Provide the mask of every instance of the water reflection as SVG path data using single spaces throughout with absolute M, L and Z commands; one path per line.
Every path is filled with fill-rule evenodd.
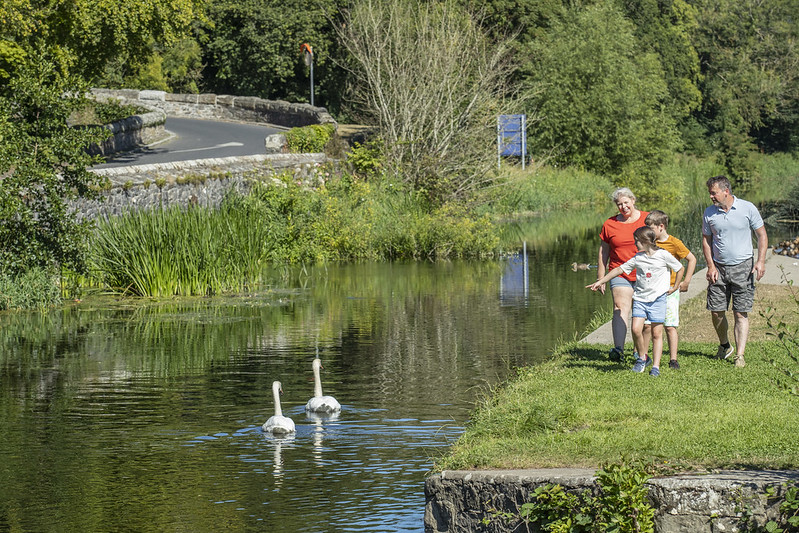
M 507 264 L 500 280 L 500 303 L 504 306 L 521 306 L 526 307 L 528 303 L 529 289 L 529 268 L 527 248 L 527 243 L 524 241 L 522 252 L 517 255 L 510 256 L 507 261 Z
M 576 239 L 555 247 L 531 246 L 527 252 L 527 284 L 518 300 L 507 283 L 509 271 L 524 281 L 525 268 L 502 261 L 480 262 L 366 264 L 310 269 L 292 276 L 281 273 L 271 285 L 241 296 L 152 302 L 126 300 L 88 301 L 54 313 L 0 314 L 0 424 L 4 429 L 0 460 L 0 528 L 40 531 L 115 529 L 114 516 L 127 516 L 125 527 L 134 530 L 269 530 L 277 533 L 304 531 L 422 531 L 423 479 L 435 460 L 460 434 L 481 387 L 504 378 L 514 367 L 544 358 L 559 339 L 583 327 L 602 300 L 583 288 L 585 272 L 572 272 L 569 265 L 593 245 Z M 325 390 L 345 406 L 338 416 L 305 415 L 304 405 L 313 392 L 312 359 L 318 355 L 325 360 Z M 297 423 L 297 433 L 281 440 L 260 430 L 272 410 L 271 383 L 276 379 L 283 383 L 283 412 Z
M 326 427 L 331 428 L 335 422 L 339 419 L 340 412 L 328 414 L 313 413 L 309 412 L 306 415 L 308 420 L 313 424 L 313 453 L 314 463 L 319 467 L 324 466 L 323 456 Z
M 274 446 L 274 452 L 273 457 L 274 461 L 273 472 L 275 479 L 275 488 L 279 490 L 281 486 L 284 475 L 283 468 L 283 461 L 282 452 L 283 446 L 291 444 L 295 440 L 295 435 L 291 434 L 281 436 L 271 436 Z

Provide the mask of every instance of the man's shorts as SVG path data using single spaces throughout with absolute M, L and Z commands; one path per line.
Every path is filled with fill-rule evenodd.
M 755 285 L 752 271 L 755 258 L 751 258 L 737 265 L 723 265 L 716 263 L 719 274 L 717 281 L 708 285 L 707 294 L 707 310 L 719 312 L 728 310 L 731 298 L 732 300 L 732 310 L 736 312 L 747 313 L 751 311 L 753 307 Z
M 679 327 L 680 290 L 676 290 L 671 294 L 666 296 L 666 310 L 665 319 L 663 323 L 665 327 Z M 645 324 L 650 324 L 650 320 L 645 320 Z
M 651 323 L 663 323 L 666 316 L 666 295 L 665 293 L 652 302 L 642 302 L 635 300 L 633 301 L 632 314 L 632 318 L 643 318 Z

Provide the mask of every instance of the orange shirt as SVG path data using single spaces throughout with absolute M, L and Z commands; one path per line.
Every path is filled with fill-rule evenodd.
M 656 241 L 657 246 L 669 252 L 678 260 L 684 259 L 690 252 L 681 240 L 671 235 L 664 241 Z M 676 272 L 672 271 L 670 283 L 672 287 L 676 279 Z
M 633 223 L 623 223 L 617 220 L 616 216 L 611 217 L 605 221 L 599 235 L 601 240 L 609 244 L 610 250 L 608 271 L 614 269 L 633 257 L 638 251 L 636 247 L 633 234 L 636 229 L 645 225 L 645 220 L 649 212 L 640 211 L 639 217 L 637 221 Z M 621 276 L 629 281 L 634 282 L 636 278 L 634 271 L 629 274 L 622 273 Z

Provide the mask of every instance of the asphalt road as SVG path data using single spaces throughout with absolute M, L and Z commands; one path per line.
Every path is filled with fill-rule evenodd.
M 263 125 L 168 117 L 165 124 L 165 129 L 173 134 L 172 138 L 162 143 L 130 152 L 113 155 L 106 163 L 94 166 L 94 168 L 105 168 L 200 159 L 263 154 L 265 137 L 283 130 Z

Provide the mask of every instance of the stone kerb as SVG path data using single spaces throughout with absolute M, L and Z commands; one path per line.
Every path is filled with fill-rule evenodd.
M 164 91 L 123 89 L 116 90 L 93 88 L 92 93 L 98 96 L 102 95 L 107 98 L 117 98 L 124 101 L 137 103 L 158 108 L 170 116 L 243 121 L 264 123 L 287 128 L 305 126 L 313 124 L 337 124 L 325 108 L 303 104 L 261 99 L 256 97 L 207 94 L 190 94 L 168 93 Z
M 767 521 L 779 517 L 779 499 L 768 501 L 765 496 L 767 487 L 774 487 L 779 498 L 784 494 L 784 484 L 792 485 L 799 482 L 799 471 L 721 471 L 711 473 L 689 474 L 651 479 L 648 483 L 650 501 L 655 509 L 655 532 L 660 533 L 713 533 L 742 531 L 745 526 L 744 519 L 749 517 L 762 528 Z M 426 502 L 424 520 L 426 533 L 485 532 L 493 533 L 527 531 L 526 525 L 519 521 L 505 521 L 497 513 L 507 512 L 517 514 L 522 504 L 530 501 L 536 488 L 549 484 L 559 484 L 569 491 L 590 489 L 597 492 L 593 470 L 579 469 L 545 469 L 541 470 L 516 470 L 446 471 L 428 478 L 425 483 Z

